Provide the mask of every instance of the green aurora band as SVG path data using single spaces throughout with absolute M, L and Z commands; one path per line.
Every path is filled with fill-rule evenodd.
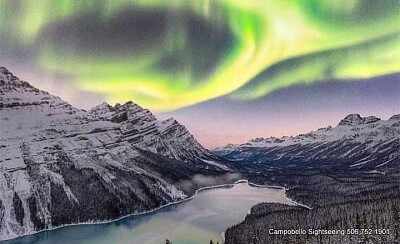
M 156 111 L 169 111 L 225 95 L 238 99 L 255 99 L 282 88 L 300 84 L 311 84 L 330 79 L 366 78 L 400 71 L 400 51 L 399 0 L 378 1 L 374 0 L 218 0 L 159 0 L 155 1 L 137 0 L 56 0 L 0 0 L 0 49 L 13 45 L 23 49 L 34 50 L 33 59 L 41 70 L 71 76 L 81 89 L 104 94 L 111 103 L 133 100 L 143 106 Z M 127 41 L 118 42 L 121 32 L 109 33 L 121 27 Z M 121 19 L 136 22 L 135 27 L 126 27 Z M 84 29 L 74 27 L 74 23 Z

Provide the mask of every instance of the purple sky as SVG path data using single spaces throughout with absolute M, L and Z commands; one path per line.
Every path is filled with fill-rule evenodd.
M 174 117 L 186 126 L 203 145 L 209 148 L 213 148 L 231 143 L 243 143 L 253 138 L 274 136 L 295 135 L 331 125 L 336 126 L 342 118 L 351 113 L 358 113 L 362 116 L 374 115 L 386 120 L 392 115 L 400 113 L 400 73 L 363 80 L 355 80 L 351 82 L 331 81 L 311 85 L 295 86 L 280 90 L 259 99 L 250 101 L 235 101 L 227 97 L 223 97 L 175 111 L 156 115 L 160 118 Z

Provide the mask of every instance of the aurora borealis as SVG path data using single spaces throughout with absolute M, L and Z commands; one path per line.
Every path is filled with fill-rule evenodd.
M 168 112 L 220 98 L 227 100 L 245 102 L 267 97 L 273 92 L 301 85 L 312 86 L 333 80 L 350 81 L 361 78 L 365 79 L 400 72 L 400 47 L 399 0 L 245 0 L 84 0 L 0 0 L 0 63 L 15 66 L 12 70 L 21 70 L 32 75 L 30 81 L 39 77 L 57 81 L 49 89 L 57 90 L 57 94 L 75 104 L 92 106 L 105 100 L 110 103 L 121 103 L 131 100 L 155 112 Z M 92 94 L 95 101 L 84 100 L 81 94 Z M 47 84 L 39 88 L 45 89 Z

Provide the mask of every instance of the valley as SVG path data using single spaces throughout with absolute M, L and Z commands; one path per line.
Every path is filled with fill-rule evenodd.
M 265 203 L 254 206 L 244 221 L 228 229 L 226 233 L 226 243 L 238 244 L 254 243 L 395 243 L 399 241 L 400 211 L 399 207 L 400 195 L 400 116 L 395 115 L 385 122 L 375 117 L 363 118 L 356 114 L 347 116 L 335 127 L 328 127 L 293 137 L 273 138 L 259 138 L 240 145 L 229 145 L 214 151 L 217 155 L 236 162 L 242 174 L 246 174 L 249 179 L 259 184 L 278 185 L 286 187 L 288 197 L 311 207 L 313 209 Z M 326 235 L 301 234 L 293 235 L 276 235 L 268 233 L 270 229 L 293 230 L 302 229 L 343 230 L 346 234 Z M 361 230 L 370 230 L 372 234 L 364 234 Z M 347 230 L 357 230 L 348 235 Z
M 284 196 L 290 198 L 291 202 L 276 200 L 260 195 L 240 208 L 239 215 L 226 222 L 223 229 L 213 227 L 211 218 L 201 223 L 203 229 L 209 224 L 209 236 L 217 236 L 227 228 L 225 235 L 227 244 L 271 243 L 394 243 L 399 240 L 400 158 L 400 115 L 394 115 L 386 121 L 374 116 L 362 117 L 357 114 L 351 114 L 342 119 L 337 126 L 329 126 L 296 136 L 257 138 L 243 144 L 221 147 L 211 151 L 203 147 L 184 126 L 174 119 L 159 120 L 149 111 L 132 102 L 112 105 L 103 103 L 87 111 L 76 108 L 59 98 L 36 88 L 15 76 L 5 68 L 0 67 L 0 239 L 6 240 L 68 225 L 108 222 L 127 216 L 148 212 L 163 206 L 189 199 L 200 188 L 224 184 L 231 184 L 243 178 L 254 184 L 281 187 Z M 300 229 L 384 229 L 386 233 L 370 235 L 270 235 L 268 229 Z M 236 195 L 230 195 L 229 199 L 218 200 L 218 194 L 207 199 L 226 215 L 235 207 L 223 209 L 223 205 L 242 201 L 242 197 L 251 199 L 252 194 L 246 195 L 250 187 Z M 170 229 L 160 236 L 174 236 L 175 230 Z M 101 229 L 119 225 L 119 221 L 114 224 L 105 224 Z M 245 218 L 246 209 L 255 204 L 249 213 Z M 175 210 L 168 213 L 169 218 L 173 218 Z M 308 207 L 293 205 L 295 201 Z M 51 236 L 63 233 L 61 229 Z M 204 211 L 201 207 L 193 212 Z M 41 238 L 40 234 L 31 238 Z
M 0 102 L 1 134 L 0 152 L 0 239 L 8 239 L 68 224 L 111 220 L 130 214 L 144 212 L 168 203 L 183 200 L 194 194 L 195 190 L 201 187 L 221 183 L 232 183 L 238 179 L 229 165 L 199 144 L 185 127 L 172 118 L 161 122 L 149 111 L 131 102 L 112 106 L 104 103 L 88 111 L 77 109 L 59 98 L 32 86 L 27 82 L 19 79 L 2 66 L 0 70 Z

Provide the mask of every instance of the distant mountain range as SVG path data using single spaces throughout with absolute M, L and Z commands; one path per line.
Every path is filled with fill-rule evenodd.
M 279 138 L 274 137 L 266 138 L 257 138 L 243 144 L 237 145 L 230 144 L 225 147 L 215 149 L 214 152 L 218 155 L 232 161 L 251 172 L 261 171 L 262 172 L 280 169 L 292 170 L 316 170 L 328 172 L 355 171 L 378 174 L 395 173 L 400 173 L 400 115 L 395 115 L 385 121 L 374 116 L 362 117 L 357 114 L 350 114 L 340 121 L 340 123 L 335 127 L 330 126 L 296 136 L 286 136 Z
M 225 244 L 251 243 L 399 243 L 400 231 L 398 223 L 400 195 L 400 115 L 395 115 L 385 121 L 373 116 L 363 117 L 357 114 L 351 114 L 342 119 L 336 127 L 329 126 L 299 136 L 275 138 L 258 138 L 241 145 L 230 145 L 213 151 L 218 155 L 234 162 L 239 171 L 246 172 L 249 179 L 260 184 L 277 185 L 285 186 L 286 196 L 312 208 L 312 209 L 277 204 L 261 203 L 253 207 L 243 222 L 233 226 L 225 232 Z M 308 230 L 347 230 L 361 228 L 395 230 L 387 235 L 372 234 L 345 235 L 282 235 L 270 234 L 270 229 L 289 230 L 303 229 Z
M 200 186 L 188 184 L 195 174 L 212 175 L 221 175 L 232 170 L 223 161 L 198 143 L 185 127 L 172 118 L 161 122 L 149 111 L 131 102 L 114 106 L 104 103 L 88 111 L 78 109 L 57 97 L 31 86 L 28 82 L 20 80 L 5 68 L 1 66 L 0 74 L 0 240 L 15 237 L 66 224 L 114 219 L 121 216 L 153 209 L 163 204 L 184 199 Z

